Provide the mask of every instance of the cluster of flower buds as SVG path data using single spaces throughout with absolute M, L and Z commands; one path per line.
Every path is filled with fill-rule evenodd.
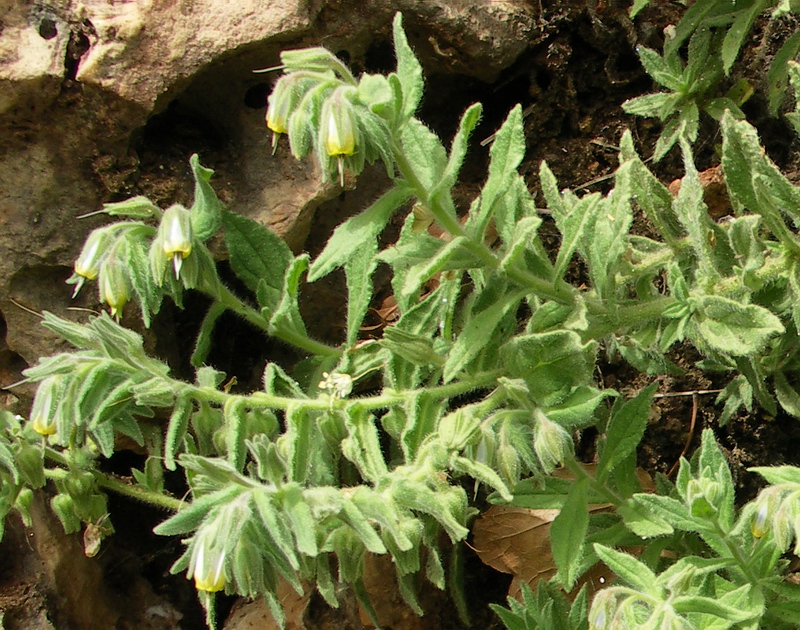
M 363 170 L 365 162 L 372 162 L 381 157 L 390 169 L 389 128 L 397 114 L 390 104 L 391 88 L 384 77 L 366 75 L 358 82 L 335 55 L 321 47 L 282 53 L 282 67 L 286 73 L 277 80 L 269 97 L 266 115 L 266 127 L 273 133 L 272 143 L 274 151 L 280 136 L 287 135 L 292 153 L 299 160 L 313 151 L 316 155 L 325 178 L 334 173 L 338 174 L 339 181 L 343 186 L 345 171 L 357 175 Z
M 86 280 L 97 280 L 100 300 L 109 305 L 112 316 L 119 317 L 123 308 L 130 299 L 132 292 L 132 284 L 128 262 L 133 247 L 143 247 L 141 240 L 142 223 L 123 222 L 97 229 L 90 233 L 78 258 L 74 264 L 74 273 L 67 283 L 76 284 L 73 297 L 79 292 Z

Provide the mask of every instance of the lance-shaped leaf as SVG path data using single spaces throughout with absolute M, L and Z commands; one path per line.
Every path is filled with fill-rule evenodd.
M 190 503 L 185 504 L 178 512 L 168 519 L 156 526 L 153 531 L 158 535 L 171 536 L 189 533 L 197 529 L 210 511 L 215 507 L 226 504 L 238 496 L 244 491 L 241 486 L 232 484 L 218 491 L 207 494 L 195 499 Z
M 594 549 L 598 556 L 620 579 L 634 588 L 660 600 L 661 592 L 656 575 L 644 564 L 631 555 L 620 552 L 595 542 Z
M 511 111 L 501 127 L 496 134 L 490 150 L 490 161 L 488 178 L 481 192 L 479 208 L 471 213 L 466 227 L 475 238 L 482 238 L 487 225 L 493 213 L 497 200 L 505 194 L 510 187 L 512 179 L 517 174 L 517 169 L 524 156 L 525 150 L 525 141 L 521 106 L 517 105 Z
M 384 194 L 364 211 L 339 225 L 329 239 L 324 249 L 311 265 L 309 269 L 308 280 L 312 282 L 328 274 L 336 268 L 344 265 L 349 261 L 364 247 L 374 244 L 377 237 L 382 231 L 392 214 L 407 200 L 409 193 L 405 188 L 395 187 Z
M 278 494 L 280 498 L 284 512 L 287 517 L 295 539 L 297 550 L 304 555 L 312 557 L 318 554 L 315 522 L 310 508 L 303 496 L 300 486 L 294 483 L 284 485 Z
M 372 275 L 377 265 L 375 254 L 377 250 L 377 244 L 373 240 L 356 250 L 356 254 L 345 265 L 348 294 L 347 311 L 347 344 L 353 346 L 358 339 L 360 328 L 371 301 L 373 294 Z
M 507 314 L 520 303 L 524 296 L 524 292 L 509 291 L 482 311 L 472 316 L 457 338 L 447 357 L 444 367 L 443 379 L 447 382 L 453 380 L 461 370 L 465 367 L 489 345 L 496 348 L 498 344 L 494 334 L 497 327 Z
M 589 522 L 588 497 L 587 487 L 588 479 L 584 477 L 573 483 L 558 515 L 554 520 L 550 529 L 550 534 L 553 558 L 558 569 L 559 580 L 567 591 L 571 590 L 580 572 L 581 563 Z
M 282 295 L 280 301 L 271 317 L 269 324 L 270 333 L 280 337 L 288 338 L 299 337 L 303 338 L 307 336 L 305 326 L 299 308 L 299 286 L 301 278 L 308 266 L 308 255 L 304 254 L 295 258 L 287 268 L 284 280 Z
M 403 99 L 402 113 L 404 118 L 412 117 L 422 97 L 424 88 L 421 66 L 409 44 L 402 26 L 402 14 L 398 12 L 395 16 L 393 23 L 393 36 L 397 66 L 397 76 L 402 87 Z
M 618 401 L 614 407 L 606 429 L 605 442 L 599 462 L 597 473 L 597 480 L 603 482 L 612 470 L 630 454 L 635 451 L 640 442 L 646 428 L 653 396 L 658 387 L 658 383 L 653 383 L 640 392 L 635 398 L 624 402 Z
M 175 470 L 175 456 L 181 447 L 188 428 L 190 416 L 193 406 L 193 400 L 187 393 L 179 396 L 175 403 L 174 409 L 169 421 L 164 447 L 164 463 L 166 468 L 170 470 Z

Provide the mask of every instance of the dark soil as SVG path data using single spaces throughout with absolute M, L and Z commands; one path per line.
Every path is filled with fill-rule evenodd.
M 491 136 L 516 102 L 524 107 L 529 151 L 521 170 L 533 192 L 537 192 L 539 163 L 546 159 L 563 188 L 606 191 L 617 162 L 616 147 L 624 130 L 632 129 L 641 155 L 650 155 L 661 127 L 658 122 L 628 116 L 620 104 L 655 87 L 639 65 L 633 46 L 640 43 L 660 50 L 663 27 L 680 19 L 680 3 L 653 2 L 632 25 L 618 2 L 551 1 L 539 17 L 541 32 L 522 57 L 492 85 L 458 75 L 427 75 L 428 91 L 418 116 L 448 141 L 455 130 L 460 112 L 475 100 L 485 103 L 485 116 L 475 135 L 476 143 Z M 730 460 L 743 502 L 755 495 L 759 481 L 745 469 L 754 465 L 800 464 L 800 422 L 782 413 L 773 418 L 760 410 L 736 415 L 725 427 L 719 427 L 715 392 L 724 387 L 730 375 L 704 373 L 693 366 L 699 356 L 690 346 L 680 346 L 669 358 L 683 370 L 679 375 L 656 377 L 660 385 L 653 420 L 639 452 L 639 465 L 651 473 L 670 474 L 681 455 L 691 455 L 703 428 L 713 427 Z M 112 500 L 112 517 L 120 535 L 109 540 L 99 561 L 105 581 L 125 591 L 124 583 L 134 573 L 149 584 L 150 602 L 165 601 L 163 610 L 177 610 L 183 619 L 161 627 L 201 628 L 205 625 L 191 585 L 182 575 L 169 577 L 168 568 L 180 552 L 180 541 L 160 539 L 149 532 L 164 515 L 121 499 Z M 105 174 L 123 197 L 145 193 L 162 206 L 192 196 L 185 179 L 185 156 L 198 150 L 207 163 L 219 165 L 230 159 L 225 142 L 203 126 L 203 122 L 175 107 L 154 119 L 142 133 L 136 151 L 138 158 L 125 171 Z M 10 525 L 0 549 L 0 623 L 6 630 L 37 628 L 90 628 L 70 618 L 70 603 L 48 600 L 51 586 L 40 582 L 47 570 L 19 561 L 30 544 L 21 525 Z M 765 68 L 779 45 L 798 26 L 787 18 L 767 29 L 765 21 L 754 33 L 730 81 L 748 76 L 757 90 L 745 110 L 758 127 L 768 152 L 793 180 L 800 180 L 800 151 L 783 121 L 766 116 L 764 89 Z M 233 319 L 223 321 L 226 343 L 214 349 L 213 361 L 235 376 L 243 389 L 256 387 L 265 360 L 293 361 L 284 346 L 252 343 L 253 332 Z M 462 547 L 465 596 L 476 628 L 501 628 L 488 603 L 503 603 L 510 578 L 483 565 L 467 545 Z M 345 290 L 341 279 L 334 278 L 305 291 L 303 310 L 314 335 L 335 343 L 341 341 Z M 381 176 L 369 171 L 366 190 L 349 191 L 320 209 L 305 248 L 313 255 L 318 252 L 339 220 L 362 209 L 381 187 Z M 188 368 L 180 362 L 199 322 L 174 309 L 167 309 L 156 326 L 159 352 L 173 363 L 178 373 Z M 417 628 L 463 629 L 449 596 L 423 586 L 423 602 L 429 614 L 421 620 L 407 620 L 394 630 Z M 323 630 L 364 628 L 349 606 L 333 612 L 317 598 L 312 598 L 305 616 L 307 627 Z M 632 395 L 655 378 L 640 374 L 621 361 L 601 365 L 598 378 L 607 386 Z M 468 201 L 484 179 L 489 147 L 476 146 L 464 168 L 460 197 Z M 716 126 L 706 119 L 696 151 L 699 170 L 715 166 Z M 683 174 L 674 152 L 653 169 L 666 184 Z M 385 66 L 386 44 L 376 44 L 362 60 L 351 60 L 370 70 Z M 392 583 L 384 579 L 375 588 L 392 591 Z M 545 218 L 542 234 L 556 234 Z M 223 602 L 220 608 L 222 618 L 233 602 Z M 135 457 L 119 466 L 141 465 Z M 403 606 L 396 597 L 383 605 Z M 120 595 L 126 608 L 133 603 Z

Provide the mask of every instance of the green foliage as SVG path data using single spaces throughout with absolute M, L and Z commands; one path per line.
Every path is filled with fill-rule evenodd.
M 771 32 L 772 24 L 783 15 L 797 12 L 796 2 L 787 0 L 698 0 L 689 6 L 680 21 L 667 34 L 662 55 L 643 47 L 636 49 L 641 61 L 648 74 L 661 86 L 669 90 L 630 99 L 623 104 L 625 111 L 637 115 L 659 118 L 665 125 L 652 155 L 657 162 L 682 138 L 693 143 L 697 137 L 700 112 L 705 112 L 718 121 L 726 110 L 739 118 L 744 118 L 739 108 L 752 94 L 755 88 L 745 79 L 741 79 L 730 87 L 723 96 L 719 96 L 723 78 L 728 77 L 758 18 L 771 9 L 770 23 L 766 28 L 767 33 Z M 767 76 L 767 94 L 771 116 L 776 116 L 784 100 L 789 81 L 790 65 L 800 52 L 800 32 L 796 32 L 785 41 L 773 58 Z M 634 17 L 649 4 L 649 0 L 635 0 L 629 14 Z M 688 40 L 685 64 L 682 57 L 682 49 Z
M 692 461 L 682 461 L 675 486 L 661 479 L 658 493 L 644 492 L 635 470 L 635 452 L 647 426 L 655 383 L 628 400 L 594 380 L 600 350 L 650 374 L 677 370 L 664 355 L 675 342 L 690 342 L 704 355 L 703 366 L 731 376 L 720 398 L 722 424 L 741 407 L 800 415 L 794 376 L 799 368 L 800 247 L 796 235 L 800 194 L 765 155 L 754 129 L 730 108 L 721 114 L 722 158 L 736 217 L 716 224 L 707 213 L 690 146 L 710 77 L 705 71 L 719 36 L 702 29 L 692 35 L 685 67 L 675 52 L 639 51 L 649 73 L 672 92 L 627 106 L 670 120 L 660 151 L 680 145 L 687 175 L 674 199 L 635 152 L 630 134 L 623 136 L 613 191 L 583 195 L 561 190 L 546 163 L 540 169 L 543 195 L 562 238 L 552 257 L 537 233 L 543 219 L 517 170 L 526 152 L 521 108 L 513 108 L 494 139 L 487 178 L 464 218 L 458 215 L 452 192 L 482 108 L 468 107 L 449 150 L 414 114 L 423 92 L 422 72 L 396 17 L 394 26 L 397 72 L 355 78 L 335 56 L 320 47 L 283 53 L 283 70 L 271 97 L 266 121 L 278 140 L 285 134 L 295 156 L 315 155 L 325 176 L 361 173 L 365 162 L 383 161 L 393 186 L 368 208 L 338 227 L 317 259 L 295 254 L 267 228 L 224 209 L 210 186 L 211 171 L 190 159 L 196 185 L 193 205 L 161 209 L 141 197 L 104 208 L 116 221 L 90 233 L 70 282 L 96 281 L 111 312 L 76 323 L 45 313 L 44 324 L 74 346 L 74 350 L 43 359 L 24 374 L 39 385 L 29 419 L 0 413 L 0 517 L 15 508 L 27 519 L 32 491 L 52 482 L 52 508 L 69 533 L 90 526 L 111 533 L 105 491 L 119 492 L 173 511 L 156 533 L 183 536 L 187 551 L 172 568 L 193 578 L 213 624 L 213 592 L 264 597 L 277 621 L 284 619 L 276 593 L 279 578 L 301 591 L 309 583 L 334 607 L 340 586 L 349 585 L 369 611 L 363 582 L 366 553 L 391 555 L 402 595 L 417 612 L 417 575 L 443 590 L 454 575 L 442 569 L 443 532 L 453 544 L 465 540 L 475 510 L 467 489 L 485 488 L 493 501 L 560 510 L 550 538 L 558 576 L 497 612 L 509 628 L 755 628 L 762 618 L 772 628 L 797 627 L 797 589 L 784 581 L 782 555 L 797 538 L 800 473 L 791 468 L 757 470 L 772 484 L 753 504 L 735 510 L 731 473 L 710 431 Z M 166 296 L 180 305 L 186 289 L 210 296 L 192 357 L 195 380 L 183 381 L 147 352 L 142 337 L 114 320 L 132 299 L 147 326 Z M 234 391 L 226 374 L 205 363 L 219 316 L 231 310 L 265 335 L 294 346 L 305 358 L 294 366 L 267 362 L 260 391 Z M 342 267 L 347 279 L 346 341 L 334 347 L 309 336 L 299 305 L 300 290 Z M 399 317 L 376 339 L 362 336 L 362 320 L 375 299 L 372 276 L 379 262 L 389 267 Z M 97 463 L 113 454 L 120 434 L 145 447 L 149 457 L 129 485 L 102 473 Z M 569 588 L 601 558 L 621 580 L 593 597 L 583 589 L 571 604 L 555 586 Z M 221 229 L 232 268 L 251 295 L 239 297 L 221 281 L 206 242 Z M 592 473 L 574 459 L 573 433 L 589 426 L 599 430 L 597 467 Z M 409 201 L 413 204 L 396 242 L 379 251 L 382 230 Z M 164 469 L 182 471 L 189 491 L 183 501 L 164 490 Z M 630 233 L 635 210 L 643 210 L 655 228 L 651 239 Z M 717 75 L 729 69 L 745 19 L 731 37 Z M 586 268 L 587 283 L 577 288 L 566 281 L 578 256 Z M 572 478 L 549 475 L 559 465 L 570 469 Z M 642 547 L 638 558 L 621 548 Z M 444 237 L 427 232 L 434 222 Z

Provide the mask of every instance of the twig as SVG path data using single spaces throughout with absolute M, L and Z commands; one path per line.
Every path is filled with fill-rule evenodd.
M 679 457 L 670 469 L 667 474 L 668 477 L 672 477 L 677 470 L 681 459 L 686 455 L 694 437 L 698 407 L 698 392 L 692 392 L 692 410 L 689 431 L 681 453 Z
M 722 389 L 705 389 L 703 390 L 696 390 L 676 392 L 670 392 L 659 394 L 655 394 L 652 398 L 667 398 L 672 397 L 695 396 L 700 395 L 715 394 L 719 393 L 723 391 Z

